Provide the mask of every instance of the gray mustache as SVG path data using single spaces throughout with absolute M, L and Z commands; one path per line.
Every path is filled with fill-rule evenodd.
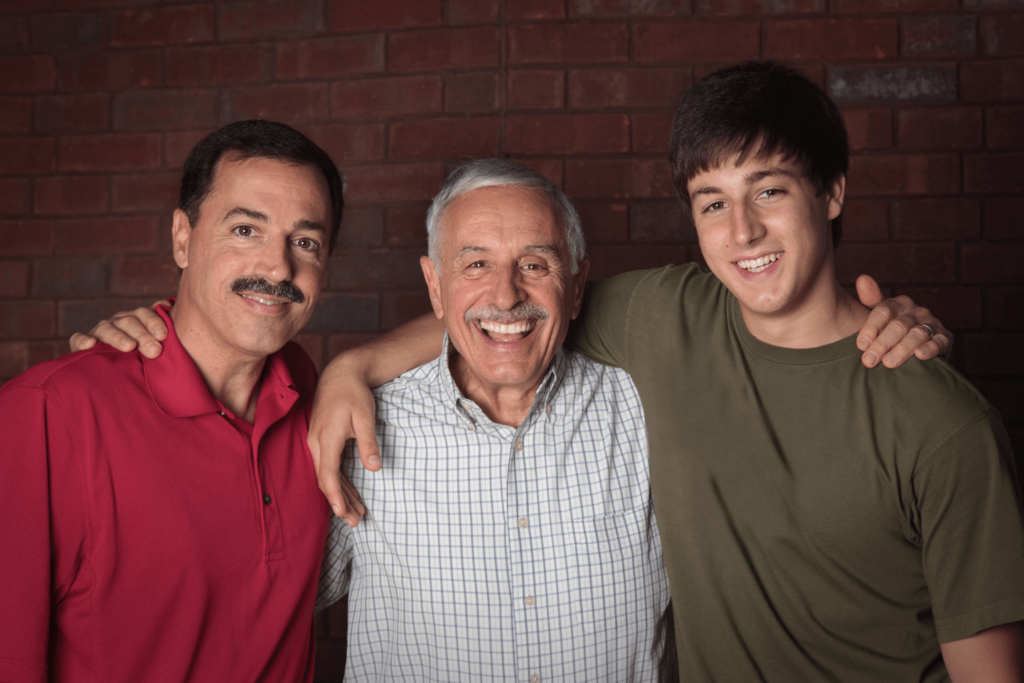
M 503 310 L 491 304 L 472 308 L 466 312 L 464 317 L 466 322 L 470 323 L 475 320 L 486 320 L 502 324 L 509 324 L 525 320 L 534 319 L 546 320 L 549 316 L 548 311 L 542 307 L 524 302 L 516 305 L 507 310 Z
M 305 299 L 304 293 L 288 281 L 283 281 L 277 285 L 273 285 L 263 277 L 251 276 L 236 279 L 232 284 L 231 291 L 238 293 L 250 293 L 283 298 L 295 303 L 303 303 Z

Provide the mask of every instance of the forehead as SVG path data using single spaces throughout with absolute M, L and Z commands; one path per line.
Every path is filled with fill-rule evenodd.
M 254 157 L 239 159 L 230 155 L 226 155 L 217 162 L 212 175 L 209 191 L 203 205 L 212 200 L 225 200 L 231 202 L 252 202 L 282 200 L 293 200 L 303 205 L 304 210 L 326 215 L 330 210 L 329 190 L 324 176 L 316 167 L 306 164 L 298 164 L 265 157 Z
M 501 186 L 480 188 L 459 196 L 450 203 L 443 217 L 443 225 L 449 245 L 459 244 L 459 248 L 465 244 L 479 241 L 498 240 L 508 243 L 533 243 L 542 237 L 546 243 L 564 245 L 565 237 L 548 196 L 540 192 L 516 186 Z

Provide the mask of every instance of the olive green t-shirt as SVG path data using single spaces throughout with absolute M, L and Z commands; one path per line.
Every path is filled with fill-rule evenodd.
M 672 591 L 681 681 L 948 681 L 938 643 L 962 639 L 988 627 L 1024 619 L 1024 527 L 1008 439 L 997 414 L 978 392 L 944 361 L 909 361 L 898 370 L 864 368 L 853 337 L 818 348 L 797 350 L 770 346 L 754 338 L 744 325 L 737 301 L 712 274 L 692 265 L 624 274 L 593 286 L 569 342 L 594 360 L 627 369 L 640 391 L 648 426 L 654 501 Z

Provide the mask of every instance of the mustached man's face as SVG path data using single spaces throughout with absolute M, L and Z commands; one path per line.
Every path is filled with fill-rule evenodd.
M 569 321 L 579 313 L 588 264 L 582 261 L 577 274 L 572 274 L 572 261 L 565 235 L 544 195 L 517 187 L 486 187 L 459 196 L 448 207 L 443 217 L 440 250 L 440 276 L 435 271 L 435 264 L 425 256 L 421 262 L 436 315 L 445 321 L 449 336 L 470 378 L 491 390 L 507 387 L 528 391 L 536 389 L 565 338 Z
M 262 157 L 236 161 L 222 159 L 216 167 L 210 193 L 202 203 L 197 224 L 192 227 L 182 211 L 175 211 L 173 233 L 175 259 L 183 271 L 174 316 L 178 336 L 203 340 L 227 353 L 255 358 L 265 356 L 281 348 L 306 324 L 312 313 L 327 272 L 330 207 L 328 186 L 320 171 L 311 166 L 293 165 Z M 180 319 L 188 325 L 181 330 Z

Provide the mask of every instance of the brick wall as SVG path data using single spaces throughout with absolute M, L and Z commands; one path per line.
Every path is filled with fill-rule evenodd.
M 317 362 L 429 309 L 416 260 L 424 249 L 423 216 L 427 202 L 456 158 L 507 155 L 540 169 L 577 200 L 585 222 L 595 276 L 700 257 L 692 232 L 673 195 L 664 152 L 672 107 L 689 83 L 719 66 L 761 56 L 792 64 L 827 89 L 843 108 L 853 145 L 845 242 L 836 255 L 844 282 L 862 271 L 934 308 L 958 336 L 953 360 L 1004 413 L 1019 453 L 1024 452 L 1024 116 L 1024 2 L 1018 0 L 242 0 L 190 3 L 149 0 L 0 0 L 0 380 L 67 351 L 66 338 L 110 313 L 173 293 L 177 276 L 169 252 L 169 221 L 184 157 L 199 137 L 231 120 L 261 116 L 294 124 L 330 152 L 345 173 L 347 210 L 324 302 L 300 340 Z M 343 664 L 344 611 L 321 616 L 318 679 L 335 679 Z

